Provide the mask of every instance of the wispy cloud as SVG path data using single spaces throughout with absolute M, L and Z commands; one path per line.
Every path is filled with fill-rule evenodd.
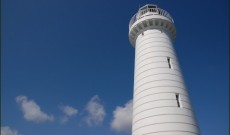
M 65 106 L 61 107 L 61 109 L 65 115 L 69 116 L 73 116 L 77 114 L 78 112 L 78 110 L 72 107 L 67 105 L 68 106 Z
M 116 108 L 113 113 L 113 119 L 111 123 L 111 128 L 116 131 L 119 132 L 129 132 L 130 134 L 132 127 L 132 116 L 133 104 L 132 100 L 131 100 L 127 102 L 124 107 L 118 106 Z
M 64 114 L 64 115 L 61 119 L 61 123 L 67 123 L 65 122 L 69 121 L 70 117 L 77 115 L 78 111 L 78 110 L 73 107 L 67 105 L 65 106 L 61 106 L 60 108 Z
M 17 130 L 11 129 L 10 127 L 6 126 L 2 127 L 1 128 L 1 135 L 20 135 Z
M 84 120 L 85 120 L 86 123 L 90 126 L 94 126 L 101 125 L 106 115 L 106 113 L 104 107 L 100 102 L 100 98 L 96 95 L 92 97 L 86 106 L 87 115 Z
M 16 101 L 20 106 L 24 115 L 24 118 L 29 121 L 35 122 L 37 123 L 46 121 L 50 121 L 54 120 L 54 117 L 51 115 L 49 115 L 45 113 L 42 111 L 41 111 L 40 107 L 36 102 L 32 100 L 27 100 L 29 99 L 25 96 L 21 95 L 16 97 Z

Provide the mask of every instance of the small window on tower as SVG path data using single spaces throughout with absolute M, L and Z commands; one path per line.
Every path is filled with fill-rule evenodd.
M 172 69 L 171 58 L 169 57 L 167 57 L 168 65 L 170 69 Z
M 142 37 L 144 34 L 144 32 L 142 32 Z
M 176 95 L 177 106 L 181 108 L 182 107 L 180 101 L 180 96 L 177 92 Z

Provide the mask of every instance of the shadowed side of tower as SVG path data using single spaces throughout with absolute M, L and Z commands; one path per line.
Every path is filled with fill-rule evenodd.
M 139 9 L 137 13 L 132 18 L 129 25 L 129 39 L 132 45 L 135 49 L 135 66 L 134 85 L 133 108 L 133 113 L 132 134 L 135 135 L 198 135 L 200 134 L 198 126 L 196 122 L 192 107 L 180 69 L 178 61 L 173 46 L 173 41 L 176 36 L 176 29 L 172 17 L 164 10 L 152 4 L 147 4 Z

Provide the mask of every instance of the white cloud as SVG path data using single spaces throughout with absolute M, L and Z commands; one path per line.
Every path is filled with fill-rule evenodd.
M 133 104 L 132 100 L 131 100 L 127 102 L 124 107 L 118 106 L 116 108 L 113 113 L 113 117 L 114 117 L 111 123 L 111 128 L 116 131 L 119 132 L 129 132 L 130 134 L 132 127 L 132 116 Z
M 40 107 L 36 102 L 32 100 L 28 100 L 26 96 L 17 96 L 16 99 L 16 101 L 20 106 L 24 114 L 24 118 L 29 121 L 37 122 L 37 123 L 39 122 L 50 121 L 54 120 L 54 117 L 51 115 L 49 115 L 41 111 Z
M 60 109 L 63 111 L 64 115 L 61 119 L 61 123 L 66 123 L 69 119 L 71 117 L 77 115 L 78 111 L 78 110 L 72 107 L 67 105 L 68 106 L 62 106 Z
M 14 130 L 7 126 L 3 127 L 1 127 L 1 135 L 19 135 L 18 131 Z
M 104 107 L 100 102 L 100 98 L 96 95 L 92 97 L 88 103 L 86 107 L 86 110 L 88 114 L 85 119 L 85 122 L 90 126 L 96 126 L 102 124 L 103 121 L 106 115 L 104 108 Z
M 61 107 L 61 109 L 65 115 L 69 116 L 73 116 L 77 114 L 78 112 L 78 110 L 72 107 L 67 105 L 68 106 Z

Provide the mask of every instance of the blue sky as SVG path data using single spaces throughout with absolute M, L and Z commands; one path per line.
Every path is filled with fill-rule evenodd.
M 130 112 L 131 99 L 133 94 L 134 50 L 131 46 L 128 39 L 128 26 L 130 18 L 137 12 L 139 5 L 154 3 L 169 12 L 174 19 L 177 31 L 177 37 L 174 44 L 185 80 L 189 91 L 195 112 L 202 135 L 228 135 L 229 119 L 229 65 L 228 61 L 229 49 L 229 20 L 228 16 L 229 4 L 227 0 L 211 0 L 207 1 L 201 0 L 176 1 L 156 0 L 131 1 L 115 0 L 77 0 L 2 0 L 2 99 L 2 130 L 8 131 L 8 135 L 65 135 L 89 135 L 93 134 L 108 135 L 128 135 L 129 123 L 122 122 L 123 126 L 119 128 L 120 120 L 117 113 L 126 114 Z

